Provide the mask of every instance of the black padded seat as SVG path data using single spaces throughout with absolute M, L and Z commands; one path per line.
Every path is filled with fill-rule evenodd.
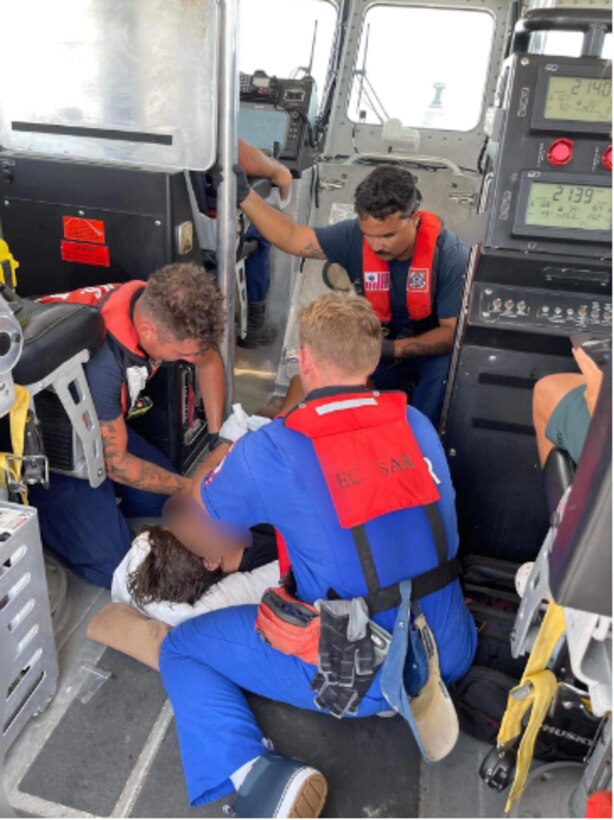
M 22 329 L 23 337 L 23 352 L 13 371 L 13 377 L 16 383 L 26 385 L 41 380 L 82 350 L 86 349 L 91 353 L 98 349 L 104 340 L 106 332 L 104 321 L 99 311 L 93 306 L 65 303 L 53 303 L 43 304 L 33 300 L 20 298 L 8 288 L 2 287 L 0 293 L 10 306 Z
M 544 488 L 549 512 L 550 516 L 554 513 L 562 496 L 572 483 L 575 471 L 575 465 L 568 452 L 558 448 L 553 448 L 549 454 L 543 468 L 542 473 Z

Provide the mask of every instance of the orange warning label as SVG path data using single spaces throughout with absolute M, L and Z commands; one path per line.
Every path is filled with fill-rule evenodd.
M 106 245 L 100 245 L 62 240 L 61 243 L 61 258 L 65 261 L 97 266 L 110 267 L 110 260 L 109 247 Z
M 93 243 L 104 244 L 105 240 L 105 226 L 104 221 L 70 216 L 63 216 L 64 239 Z

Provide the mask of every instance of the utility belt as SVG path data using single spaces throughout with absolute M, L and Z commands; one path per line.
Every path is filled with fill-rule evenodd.
M 371 618 L 378 613 L 397 607 L 401 601 L 400 584 L 396 583 L 382 588 L 378 584 L 374 563 L 364 525 L 352 529 L 354 540 L 369 587 L 367 595 L 348 600 L 339 598 L 331 588 L 328 592 L 329 600 L 319 599 L 313 605 L 300 601 L 283 586 L 271 588 L 265 591 L 257 612 L 256 629 L 261 638 L 278 651 L 317 666 L 318 670 L 311 683 L 317 706 L 340 718 L 347 714 L 355 714 L 377 671 L 386 657 L 392 636 Z M 425 509 L 434 537 L 440 562 L 438 566 L 412 579 L 412 600 L 416 601 L 452 583 L 459 576 L 457 559 L 448 560 L 444 528 L 437 508 L 434 503 Z

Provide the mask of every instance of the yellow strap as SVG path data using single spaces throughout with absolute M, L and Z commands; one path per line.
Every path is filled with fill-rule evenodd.
M 29 391 L 23 386 L 15 385 L 15 401 L 10 411 L 10 423 L 12 455 L 23 457 L 25 429 L 30 399 Z M 0 453 L 0 486 L 6 487 L 6 480 L 7 456 L 11 454 Z M 12 480 L 17 484 L 21 479 L 21 468 L 19 463 L 9 462 L 8 467 Z M 27 491 L 22 491 L 22 500 L 24 504 L 28 503 Z
M 530 709 L 530 716 L 522 737 L 517 755 L 515 777 L 507 799 L 505 811 L 509 812 L 515 802 L 523 793 L 530 767 L 538 734 L 549 709 L 557 688 L 556 676 L 549 670 L 544 670 L 526 678 L 523 687 L 517 687 L 509 694 L 513 704 L 508 703 L 505 717 L 509 717 L 509 724 L 506 722 L 504 736 L 508 730 L 512 732 L 512 737 L 516 737 L 522 730 L 521 721 L 525 713 Z M 528 683 L 531 692 L 521 701 L 514 699 L 513 693 L 523 689 Z M 504 727 L 502 722 L 502 731 Z
M 0 281 L 5 284 L 9 285 L 11 288 L 15 288 L 17 284 L 16 270 L 19 266 L 19 262 L 13 257 L 6 242 L 0 238 Z M 10 276 L 8 282 L 6 275 Z M 2 264 L 6 262 L 7 264 Z
M 502 747 L 511 742 L 522 733 L 522 720 L 527 711 L 531 709 L 530 717 L 519 747 L 514 781 L 506 805 L 506 812 L 508 812 L 524 790 L 537 736 L 556 691 L 557 683 L 555 675 L 545 668 L 558 642 L 564 633 L 565 629 L 564 615 L 561 607 L 551 601 L 547 610 L 525 668 L 520 684 L 510 692 L 505 713 L 502 720 L 497 740 L 498 747 Z

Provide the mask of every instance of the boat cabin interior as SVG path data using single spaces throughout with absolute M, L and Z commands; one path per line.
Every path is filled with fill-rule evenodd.
M 157 671 L 87 636 L 89 623 L 110 601 L 109 590 L 79 578 L 45 542 L 27 492 L 57 473 L 100 487 L 106 476 L 100 426 L 83 367 L 105 337 L 99 313 L 35 301 L 41 296 L 143 279 L 170 262 L 188 262 L 207 268 L 224 295 L 227 321 L 220 349 L 225 369 L 226 414 L 239 402 L 249 415 L 280 402 L 299 371 L 298 311 L 322 294 L 354 287 L 346 269 L 322 259 L 294 257 L 267 243 L 236 204 L 237 145 L 242 139 L 286 167 L 292 176 L 288 197 L 269 179 L 249 176 L 251 188 L 297 223 L 320 228 L 353 218 L 355 189 L 378 166 L 400 167 L 412 173 L 425 211 L 435 214 L 470 250 L 438 428 L 455 489 L 465 597 L 478 624 L 478 658 L 455 696 L 462 729 L 454 751 L 438 763 L 425 763 L 405 723 L 397 716 L 342 721 L 250 695 L 249 701 L 265 734 L 282 754 L 303 759 L 325 772 L 330 786 L 323 817 L 503 817 L 515 770 L 524 765 L 516 746 L 496 747 L 497 728 L 480 702 L 485 669 L 520 680 L 529 654 L 543 643 L 547 604 L 564 612 L 565 628 L 542 664 L 556 675 L 556 695 L 540 733 L 546 753 L 535 757 L 512 817 L 585 817 L 591 795 L 611 794 L 612 623 L 611 510 L 611 247 L 612 227 L 611 0 L 459 0 L 4 0 L 0 70 L 0 423 L 3 427 L 0 499 L 0 817 L 222 817 L 225 799 L 195 809 L 188 806 L 172 709 Z M 194 473 L 212 443 L 195 367 L 180 361 L 163 364 L 128 425 L 160 449 L 182 476 Z M 578 373 L 571 346 L 591 342 L 604 379 L 578 463 L 558 449 L 541 465 L 533 419 L 534 385 L 551 374 Z M 255 303 L 261 305 L 268 336 L 251 345 Z M 511 668 L 488 650 L 503 643 Z M 529 580 L 518 588 L 513 578 L 522 564 Z M 152 519 L 130 519 L 135 534 Z

